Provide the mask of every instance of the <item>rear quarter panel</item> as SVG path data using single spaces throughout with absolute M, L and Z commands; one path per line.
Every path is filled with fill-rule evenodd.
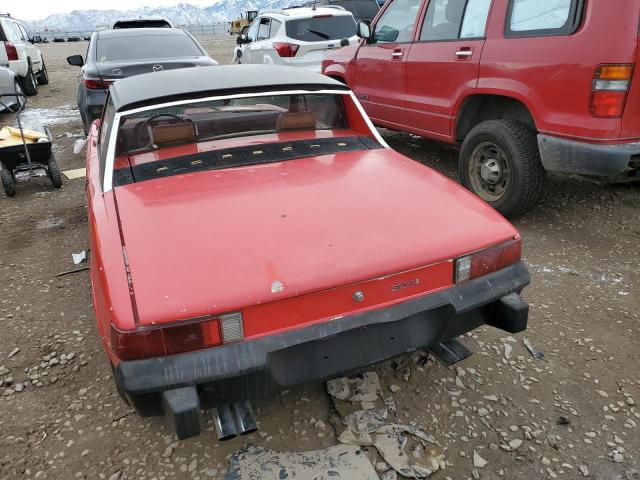
M 87 143 L 87 193 L 91 255 L 90 272 L 94 305 L 98 330 L 106 350 L 110 353 L 109 343 L 111 323 L 124 330 L 135 328 L 135 321 L 123 257 L 119 224 L 113 191 L 103 194 L 101 184 L 97 150 L 98 122 L 95 122 L 91 127 Z
M 529 108 L 540 132 L 579 139 L 588 139 L 605 142 L 618 140 L 621 132 L 621 119 L 597 119 L 589 113 L 591 88 L 595 70 L 598 65 L 608 63 L 632 63 L 636 61 L 636 46 L 640 13 L 640 1 L 616 2 L 614 9 L 609 2 L 587 1 L 584 9 L 581 26 L 573 35 L 517 38 L 505 38 L 505 28 L 508 2 L 496 2 L 493 9 L 481 63 L 478 93 L 497 93 L 521 99 Z

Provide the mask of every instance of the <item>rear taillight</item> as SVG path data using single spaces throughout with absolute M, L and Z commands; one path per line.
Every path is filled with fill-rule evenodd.
M 5 44 L 5 48 L 7 56 L 9 61 L 15 61 L 19 59 L 17 50 L 15 46 L 12 42 L 6 40 Z
M 600 65 L 596 70 L 592 86 L 590 109 L 591 114 L 596 117 L 611 118 L 618 118 L 622 116 L 624 111 L 628 92 L 630 86 L 634 68 L 633 64 L 612 64 L 610 65 Z
M 299 49 L 299 45 L 290 43 L 275 42 L 273 45 L 277 52 L 280 57 L 294 57 Z
M 521 259 L 522 247 L 521 239 L 518 238 L 493 247 L 456 259 L 455 264 L 455 283 L 459 283 L 479 277 L 501 269 L 516 263 Z
M 122 360 L 134 360 L 183 353 L 202 349 L 240 340 L 243 338 L 242 317 L 241 313 L 231 313 L 214 318 L 208 317 L 199 321 L 191 321 L 163 326 L 126 331 L 119 330 L 112 325 L 111 332 L 111 348 L 115 355 Z
M 109 87 L 115 80 L 104 80 L 99 78 L 89 77 L 83 77 L 83 83 L 87 89 L 96 90 L 101 89 L 105 90 L 109 88 Z

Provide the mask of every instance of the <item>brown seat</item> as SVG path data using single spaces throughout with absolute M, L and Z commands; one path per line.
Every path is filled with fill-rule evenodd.
M 278 117 L 276 128 L 280 131 L 289 130 L 312 129 L 316 129 L 316 117 L 314 113 L 310 111 L 306 111 L 302 112 L 293 112 L 281 113 Z
M 195 125 L 189 121 L 184 123 L 172 124 L 153 126 L 151 130 L 152 144 L 158 146 L 168 145 L 178 143 L 183 143 L 192 141 L 196 141 L 197 135 Z

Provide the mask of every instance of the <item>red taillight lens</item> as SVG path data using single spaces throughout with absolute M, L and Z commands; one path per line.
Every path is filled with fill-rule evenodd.
M 295 44 L 287 43 L 275 42 L 273 45 L 277 52 L 280 57 L 294 57 L 299 49 L 299 45 Z
M 591 114 L 597 117 L 607 117 L 612 118 L 621 117 L 623 114 L 626 101 L 627 92 L 626 91 L 595 91 L 592 93 L 591 104 Z
M 105 80 L 97 78 L 87 77 L 83 77 L 83 81 L 86 88 L 93 90 L 103 89 L 104 90 L 108 89 L 110 85 L 115 81 L 111 80 Z
M 16 47 L 15 46 L 12 42 L 6 40 L 5 44 L 5 48 L 8 60 L 11 61 L 15 61 L 19 59 Z
M 122 360 L 133 360 L 182 353 L 218 345 L 222 343 L 218 318 L 197 322 L 193 322 L 149 329 L 143 329 L 127 331 L 121 331 L 112 326 L 111 333 L 111 347 L 115 355 Z
M 521 260 L 522 246 L 521 238 L 519 238 L 494 247 L 457 259 L 455 263 L 455 282 L 459 283 L 482 276 L 509 266 Z
M 607 118 L 620 118 L 624 112 L 628 91 L 630 86 L 634 68 L 633 64 L 612 64 L 598 66 L 595 72 L 592 87 L 590 106 L 590 111 L 593 116 Z

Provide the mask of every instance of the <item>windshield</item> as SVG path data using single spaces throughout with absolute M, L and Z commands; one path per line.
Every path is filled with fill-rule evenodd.
M 123 37 L 101 38 L 97 43 L 97 58 L 99 62 L 105 62 L 154 59 L 162 58 L 195 57 L 203 55 L 201 51 L 191 38 L 181 35 L 128 35 Z
M 310 42 L 333 40 L 352 37 L 356 34 L 356 24 L 354 18 L 350 15 L 330 16 L 332 15 L 323 15 L 310 18 L 290 20 L 286 22 L 286 28 L 287 36 L 295 40 Z
M 216 100 L 196 102 L 163 108 L 159 108 L 125 116 L 121 120 L 118 132 L 116 156 L 120 156 L 151 151 L 170 146 L 289 131 L 311 131 L 331 129 L 346 128 L 348 123 L 347 116 L 341 94 L 292 94 Z

